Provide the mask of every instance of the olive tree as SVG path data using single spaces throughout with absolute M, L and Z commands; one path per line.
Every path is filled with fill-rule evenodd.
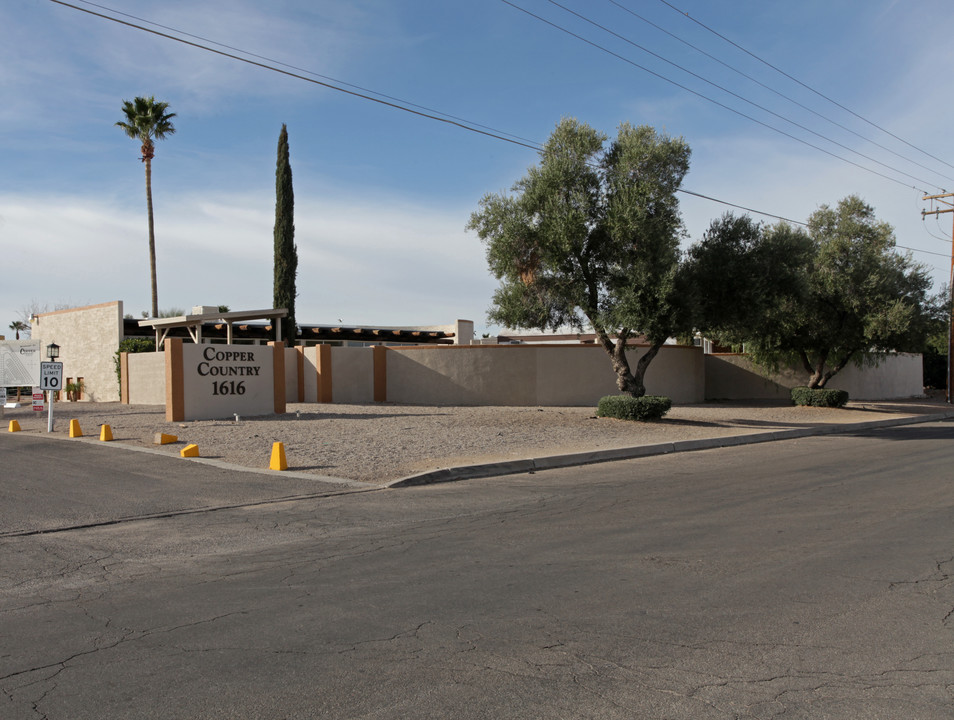
M 689 323 L 680 292 L 680 241 L 684 234 L 676 193 L 689 167 L 690 148 L 683 140 L 666 136 L 647 126 L 620 125 L 615 140 L 572 118 L 561 120 L 540 153 L 540 161 L 506 193 L 485 195 L 468 225 L 486 243 L 489 268 L 500 282 L 487 318 L 491 322 L 511 327 L 555 330 L 561 327 L 592 328 L 605 351 L 610 355 L 620 391 L 639 397 L 645 394 L 644 374 L 666 339 Z M 631 369 L 625 351 L 628 341 L 641 334 L 650 345 Z
M 849 363 L 876 362 L 879 354 L 889 351 L 920 351 L 935 320 L 936 304 L 929 294 L 932 284 L 926 268 L 896 251 L 893 227 L 875 217 L 874 209 L 855 196 L 848 196 L 833 207 L 825 205 L 810 216 L 806 231 L 783 223 L 766 227 L 745 218 L 726 216 L 714 222 L 701 242 L 690 249 L 687 274 L 696 290 L 698 326 L 706 334 L 726 344 L 743 344 L 756 363 L 774 369 L 784 365 L 803 368 L 809 388 L 822 388 Z

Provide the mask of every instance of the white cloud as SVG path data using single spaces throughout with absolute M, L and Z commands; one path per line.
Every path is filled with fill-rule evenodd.
M 342 318 L 355 323 L 399 325 L 446 323 L 461 317 L 475 320 L 481 326 L 494 284 L 487 272 L 479 239 L 464 232 L 462 214 L 404 203 L 367 200 L 303 204 L 296 208 L 296 241 L 299 252 L 297 317 L 304 322 L 330 322 Z M 149 306 L 148 259 L 145 211 L 78 196 L 0 196 L 0 236 L 14 271 L 0 289 L 0 317 L 13 317 L 34 298 L 47 305 L 82 304 L 124 300 L 126 312 L 136 315 Z M 156 211 L 157 258 L 160 307 L 190 307 L 196 304 L 227 304 L 233 309 L 255 309 L 271 305 L 274 206 L 270 201 L 240 195 L 211 198 L 166 197 Z
M 146 94 L 175 99 L 175 110 L 197 118 L 222 113 L 222 104 L 240 106 L 243 101 L 300 96 L 304 85 L 299 81 L 148 32 L 62 6 L 46 4 L 29 14 L 0 11 L 0 84 L 12 90 L 0 109 L 0 118 L 7 122 L 47 122 L 52 128 L 63 123 L 67 108 L 73 124 L 87 113 L 98 114 L 103 106 L 115 107 L 117 93 L 126 98 Z M 162 33 L 260 62 L 229 47 L 329 76 L 347 78 L 351 67 L 398 39 L 383 35 L 379 24 L 373 34 L 365 29 L 367 16 L 373 13 L 379 23 L 390 15 L 372 0 L 353 3 L 320 2 L 305 4 L 261 3 L 244 0 L 175 1 L 162 3 L 128 0 L 115 14 L 90 5 L 87 9 Z

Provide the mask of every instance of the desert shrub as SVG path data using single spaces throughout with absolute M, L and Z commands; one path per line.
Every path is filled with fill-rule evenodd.
M 663 396 L 645 396 L 636 398 L 628 395 L 603 396 L 599 401 L 597 415 L 601 417 L 610 417 L 625 420 L 636 420 L 641 421 L 658 419 L 662 417 L 670 410 L 672 403 L 670 398 Z
M 797 387 L 792 389 L 791 396 L 793 404 L 801 406 L 807 406 L 837 408 L 843 407 L 849 401 L 849 396 L 848 392 L 842 390 L 828 389 L 816 389 L 805 387 Z

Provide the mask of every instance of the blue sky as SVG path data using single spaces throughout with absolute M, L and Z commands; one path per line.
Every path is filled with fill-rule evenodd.
M 150 306 L 143 170 L 136 144 L 116 128 L 122 100 L 148 94 L 170 103 L 178 133 L 159 143 L 153 168 L 160 308 L 226 304 L 234 310 L 271 306 L 275 156 L 281 123 L 288 125 L 295 190 L 299 262 L 297 314 L 301 322 L 382 325 L 442 324 L 464 317 L 486 331 L 485 315 L 496 283 L 486 269 L 483 245 L 464 227 L 483 194 L 507 190 L 538 158 L 531 149 L 408 113 L 143 32 L 46 0 L 5 0 L 0 8 L 0 238 L 4 271 L 0 289 L 0 333 L 25 310 L 124 300 L 126 312 L 138 316 Z M 104 0 L 98 5 L 69 0 L 80 7 L 182 37 L 160 25 L 258 56 L 392 97 L 541 144 L 562 116 L 573 116 L 611 135 L 621 122 L 651 125 L 686 139 L 694 151 L 686 190 L 802 222 L 821 205 L 858 193 L 896 228 L 898 241 L 930 268 L 939 286 L 950 277 L 951 215 L 921 220 L 922 194 L 954 189 L 951 68 L 954 17 L 947 2 L 683 0 L 650 0 L 481 0 L 455 3 L 433 0 L 384 1 Z M 729 207 L 685 194 L 681 204 L 691 242 Z M 763 108 L 758 108 L 635 47 L 641 46 Z M 765 60 L 805 84 L 796 83 L 751 56 Z M 742 113 L 803 141 L 772 131 Z M 804 84 L 852 111 L 827 102 Z

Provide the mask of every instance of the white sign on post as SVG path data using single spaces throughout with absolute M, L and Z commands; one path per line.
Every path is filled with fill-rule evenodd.
M 54 392 L 61 390 L 63 386 L 63 362 L 41 362 L 40 367 L 41 381 L 40 388 L 49 392 L 48 413 L 48 432 L 53 432 L 54 426 L 53 418 Z
M 52 391 L 58 391 L 62 390 L 63 383 L 62 379 L 63 373 L 63 362 L 40 362 L 40 386 L 41 390 Z
M 39 341 L 0 341 L 0 385 L 8 387 L 20 387 L 36 385 L 39 379 L 39 366 L 41 358 Z

